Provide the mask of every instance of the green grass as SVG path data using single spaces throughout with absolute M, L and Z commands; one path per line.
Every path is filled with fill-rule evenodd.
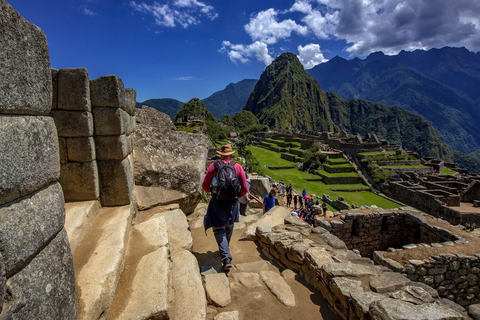
M 266 138 L 268 139 L 262 140 L 264 141 L 275 144 L 280 143 L 286 143 L 290 144 L 293 148 L 300 148 L 301 144 L 298 142 L 292 141 L 288 142 L 283 140 L 270 138 Z
M 327 194 L 334 200 L 341 196 L 350 204 L 361 205 L 375 205 L 387 209 L 400 207 L 401 205 L 378 196 L 371 192 L 355 192 L 331 191 L 330 188 L 337 189 L 359 189 L 366 186 L 362 184 L 341 184 L 327 185 L 320 181 L 307 181 L 303 179 L 307 178 L 314 179 L 319 178 L 319 176 L 304 172 L 295 168 L 291 169 L 286 169 L 272 170 L 265 168 L 264 172 L 274 180 L 279 181 L 283 180 L 287 184 L 291 183 L 295 190 L 300 194 L 304 187 L 309 194 L 313 194 L 320 196 Z M 262 165 L 277 166 L 281 166 L 281 162 L 291 165 L 293 163 L 280 158 L 280 154 L 272 151 L 256 147 L 247 147 Z M 330 210 L 337 211 L 331 207 Z
M 449 168 L 444 168 L 440 173 L 440 174 L 447 175 L 452 175 L 458 172 L 448 169 Z
M 349 163 L 341 163 L 337 164 L 332 164 L 334 165 L 328 164 L 323 164 L 324 168 L 326 165 L 326 167 L 335 168 L 352 168 L 353 166 Z
M 279 153 L 273 151 L 258 147 L 252 146 L 250 146 L 246 149 L 250 150 L 255 157 L 260 163 L 262 166 L 265 165 L 276 167 L 287 166 L 292 166 L 294 163 L 285 159 L 281 158 Z
M 349 161 L 347 159 L 343 158 L 334 158 L 332 159 L 328 159 L 329 162 L 337 164 L 338 162 L 338 164 L 343 163 L 341 164 L 345 163 L 349 163 Z
M 341 173 L 329 173 L 323 170 L 317 170 L 317 172 L 326 176 L 333 177 L 356 177 L 359 175 L 355 172 Z
M 372 151 L 374 152 L 366 152 L 358 153 L 358 155 L 362 155 L 366 156 L 369 155 L 384 155 L 384 153 L 382 152 L 376 151 Z M 387 154 L 391 155 L 392 153 L 394 156 L 395 152 L 396 151 L 386 151 L 386 155 Z
M 428 168 L 427 166 L 419 165 L 395 165 L 393 166 L 382 166 L 382 168 L 390 169 L 394 169 L 411 168 Z

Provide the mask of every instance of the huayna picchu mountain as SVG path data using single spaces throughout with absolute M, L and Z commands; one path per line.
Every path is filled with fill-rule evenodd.
M 268 124 L 271 129 L 282 130 L 287 129 L 307 131 L 334 131 L 345 130 L 353 134 L 360 134 L 375 133 L 380 137 L 399 144 L 410 150 L 418 152 L 423 156 L 430 156 L 439 158 L 449 161 L 457 161 L 466 155 L 454 152 L 435 128 L 421 116 L 417 115 L 398 107 L 389 107 L 382 104 L 359 99 L 345 99 L 334 93 L 326 93 L 312 77 L 306 73 L 296 55 L 289 53 L 283 53 L 265 69 L 245 105 L 244 110 L 249 110 L 257 116 L 262 124 Z M 472 157 L 461 163 L 472 171 L 479 171 L 480 163 Z

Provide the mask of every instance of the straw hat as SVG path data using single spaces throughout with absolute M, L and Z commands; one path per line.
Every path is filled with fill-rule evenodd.
M 235 151 L 233 151 L 231 145 L 225 145 L 223 146 L 222 146 L 220 151 L 217 150 L 216 152 L 220 155 L 222 156 L 226 156 L 231 155 L 235 153 Z

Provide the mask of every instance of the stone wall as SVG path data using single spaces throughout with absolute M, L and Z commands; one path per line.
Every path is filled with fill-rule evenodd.
M 310 284 L 318 290 L 341 319 L 415 319 L 420 313 L 423 319 L 457 319 L 468 318 L 464 309 L 453 303 L 441 299 L 435 290 L 421 283 L 412 281 L 400 273 L 394 272 L 383 266 L 374 265 L 370 259 L 364 258 L 346 249 L 345 244 L 339 239 L 324 229 L 318 227 L 313 230 L 298 220 L 298 226 L 293 225 L 280 225 L 273 228 L 267 227 L 257 227 L 258 244 L 266 255 L 273 258 L 286 267 L 297 272 Z M 287 218 L 289 223 L 295 223 L 294 219 Z
M 42 30 L 27 21 L 4 0 L 0 0 L 0 10 L 2 17 L 0 24 L 0 95 L 0 187 L 0 319 L 77 319 L 77 301 L 72 256 L 66 233 L 64 229 L 65 211 L 63 194 L 58 179 L 60 174 L 59 145 L 54 120 L 49 116 L 52 98 L 52 85 L 48 45 L 46 37 Z
M 106 76 L 90 81 L 87 70 L 83 68 L 71 69 L 52 70 L 52 76 L 54 87 L 52 107 L 51 113 L 57 127 L 60 150 L 61 173 L 60 178 L 66 201 L 76 201 L 100 199 L 103 206 L 117 206 L 129 204 L 133 197 L 133 160 L 131 155 L 133 148 L 133 133 L 135 129 L 135 103 L 136 94 L 134 89 L 125 89 L 121 79 L 113 75 Z

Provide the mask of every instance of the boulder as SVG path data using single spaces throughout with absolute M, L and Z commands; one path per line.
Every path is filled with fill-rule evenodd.
M 173 252 L 186 250 L 191 251 L 193 244 L 193 240 L 186 217 L 182 210 L 178 209 L 161 212 L 155 215 L 149 220 L 159 217 L 164 217 L 167 227 L 168 239 L 170 246 L 170 250 Z
M 0 207 L 0 215 L 1 219 L 0 228 L 0 240 L 6 276 L 8 277 L 20 269 L 48 243 L 52 237 L 62 230 L 65 222 L 65 206 L 61 187 L 57 182 L 44 189 L 20 199 L 14 202 Z
M 238 320 L 240 319 L 239 315 L 239 311 L 235 311 L 222 312 L 215 316 L 214 319 L 215 320 Z
M 256 178 L 250 178 L 250 192 L 255 195 L 263 199 L 263 198 L 270 190 L 270 185 L 269 178 L 267 177 L 260 177 Z
M 386 272 L 390 272 L 390 270 L 384 267 L 372 265 L 365 265 L 355 264 L 349 262 L 345 263 L 330 263 L 324 264 L 321 270 L 322 276 L 323 279 L 328 282 L 331 278 L 336 277 L 354 277 L 356 278 L 373 276 L 376 277 Z
M 99 179 L 97 163 L 95 160 L 91 162 L 69 162 L 61 165 L 61 170 L 59 182 L 62 187 L 64 195 L 66 201 L 75 201 L 94 200 L 98 199 L 100 193 L 99 188 Z
M 255 240 L 257 237 L 255 232 L 256 232 L 257 227 L 269 227 L 271 228 L 277 225 L 283 225 L 285 218 L 290 217 L 290 212 L 287 208 L 283 207 L 276 206 L 270 210 L 258 220 L 247 227 L 245 231 L 239 239 L 240 240 Z
M 68 160 L 75 162 L 88 162 L 96 160 L 95 145 L 93 137 L 81 137 L 77 138 L 66 138 Z
M 61 230 L 46 246 L 39 254 L 22 269 L 7 280 L 7 285 L 9 289 L 10 298 L 4 302 L 2 314 L 2 318 L 7 319 L 54 319 L 77 320 L 77 296 L 75 284 L 75 277 L 72 257 L 67 237 L 65 230 Z
M 305 251 L 305 255 L 306 259 L 310 265 L 314 267 L 319 269 L 321 268 L 326 264 L 333 264 L 334 260 L 332 259 L 331 255 L 325 248 L 319 247 L 310 247 L 309 249 Z
M 210 302 L 214 305 L 220 307 L 224 307 L 230 304 L 231 302 L 230 290 L 229 281 L 225 273 L 219 273 L 215 274 L 209 274 L 204 276 L 205 288 L 207 299 Z
M 48 115 L 51 107 L 52 85 L 48 44 L 46 36 L 42 30 L 26 20 L 14 9 L 6 1 L 2 0 L 0 4 L 0 10 L 2 18 L 0 22 L 1 35 L 0 40 L 0 82 L 0 113 L 9 114 Z M 0 124 L 1 129 L 5 127 Z M 4 147 L 1 152 L 5 152 Z
M 143 237 L 149 245 L 156 249 L 167 246 L 169 242 L 168 243 L 168 239 L 167 224 L 164 217 L 158 215 L 158 217 L 150 219 L 142 223 L 135 225 L 134 229 L 140 232 Z
M 330 288 L 333 293 L 341 303 L 345 309 L 348 309 L 348 302 L 350 299 L 352 293 L 359 292 L 363 292 L 362 283 L 361 281 L 346 278 L 342 277 L 332 278 L 332 280 L 330 283 Z
M 125 88 L 122 80 L 118 77 L 114 75 L 109 75 L 107 76 L 103 76 L 93 80 L 90 82 L 91 100 L 92 106 L 97 107 L 103 107 L 120 108 L 125 109 Z
M 468 308 L 468 315 L 472 317 L 475 320 L 480 320 L 480 304 L 473 304 L 475 305 L 470 305 Z
M 2 116 L 0 119 L 0 167 L 0 205 L 14 200 L 19 197 L 32 193 L 48 185 L 53 182 L 57 181 L 60 171 L 60 167 L 58 149 L 58 141 L 54 122 L 50 117 Z M 4 6 L 4 2 L 0 2 L 0 6 Z
M 91 111 L 90 93 L 89 76 L 87 70 L 84 68 L 76 68 L 74 69 L 60 69 L 58 72 L 57 86 L 58 94 L 58 109 L 66 110 L 87 111 Z
M 280 302 L 287 306 L 295 306 L 295 297 L 290 287 L 281 275 L 275 272 L 271 271 L 261 271 L 260 275 L 262 279 L 271 292 L 275 295 Z
M 463 315 L 457 311 L 445 305 L 435 303 L 429 304 L 429 303 L 418 305 L 416 305 L 398 300 L 389 298 L 373 302 L 370 308 L 370 315 L 372 320 L 429 320 L 438 320 L 463 319 Z
M 237 272 L 232 274 L 228 277 L 231 277 L 235 283 L 242 285 L 250 289 L 257 287 L 262 287 L 263 285 L 259 274 L 255 272 Z
M 335 249 L 341 249 L 348 250 L 348 249 L 345 243 L 340 239 L 331 233 L 326 232 L 322 234 L 321 233 L 320 238 L 326 243 L 330 246 Z
M 139 210 L 145 210 L 159 205 L 178 204 L 180 209 L 185 213 L 192 212 L 201 199 L 200 193 L 196 193 L 188 195 L 180 191 L 176 190 L 168 189 L 164 187 L 147 187 L 135 185 L 135 195 Z
M 352 308 L 360 319 L 369 319 L 370 305 L 375 301 L 382 300 L 387 298 L 385 295 L 369 291 L 363 292 L 351 292 L 350 295 Z
M 381 293 L 392 292 L 398 290 L 411 283 L 411 281 L 400 273 L 392 272 L 386 272 L 371 279 L 370 284 L 371 289 L 376 292 Z
M 135 157 L 135 185 L 150 187 L 163 187 L 167 189 L 181 191 L 188 197 L 192 197 L 190 210 L 184 212 L 189 213 L 193 210 L 200 199 L 201 184 L 204 177 L 207 152 L 210 142 L 205 135 L 172 131 L 174 127 L 169 117 L 151 108 L 144 106 L 136 112 L 137 124 L 134 149 Z

